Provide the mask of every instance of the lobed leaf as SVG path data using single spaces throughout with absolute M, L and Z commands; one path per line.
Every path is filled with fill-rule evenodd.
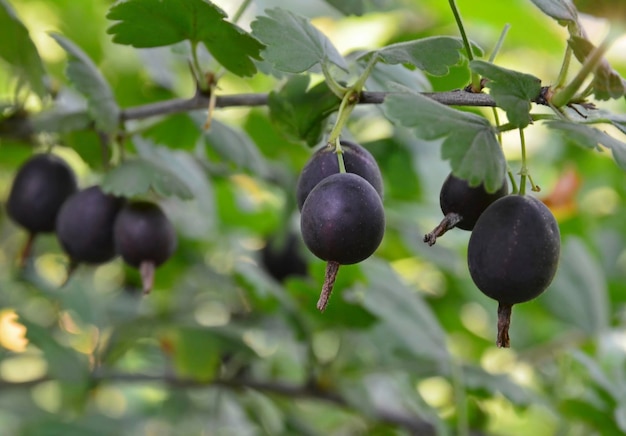
M 364 0 L 326 0 L 326 4 L 327 3 L 346 15 L 354 15 L 361 16 L 365 11 Z
M 600 144 L 610 149 L 617 164 L 624 170 L 626 170 L 626 143 L 625 143 L 614 138 L 607 133 L 590 126 L 563 120 L 555 120 L 547 122 L 548 127 L 558 130 L 564 136 L 574 143 L 583 147 L 593 149 L 597 149 Z
M 271 119 L 286 135 L 290 140 L 299 141 L 303 140 L 310 146 L 318 144 L 324 128 L 324 122 L 328 116 L 337 110 L 341 102 L 330 90 L 324 81 L 309 89 L 310 76 L 292 76 L 279 91 L 272 91 L 269 95 L 268 103 Z
M 128 0 L 115 4 L 109 11 L 107 18 L 117 22 L 108 29 L 108 33 L 113 35 L 113 42 L 144 48 L 164 46 L 188 40 L 193 44 L 202 42 L 219 63 L 234 74 L 241 76 L 251 76 L 257 72 L 253 59 L 261 60 L 260 53 L 263 46 L 258 40 L 234 24 L 225 20 L 226 14 L 217 6 L 210 2 L 202 0 Z
M 497 66 L 491 63 L 479 60 L 475 60 L 470 63 L 470 69 L 488 79 L 486 85 L 491 91 L 490 93 L 496 101 L 497 106 L 501 107 L 507 114 L 509 122 L 516 127 L 525 128 L 531 121 L 530 115 L 531 105 L 531 101 L 539 95 L 541 90 L 541 82 L 539 78 L 531 75 L 507 69 Z
M 531 0 L 542 12 L 558 21 L 567 22 L 577 22 L 578 18 L 577 10 L 570 0 Z
M 604 57 L 594 70 L 594 77 L 592 83 L 595 98 L 601 100 L 616 99 L 620 98 L 626 94 L 626 80 L 620 76 L 620 74 L 612 68 L 607 60 Z M 585 38 L 576 36 L 572 36 L 567 42 L 572 49 L 574 54 L 579 62 L 583 63 L 596 47 L 589 41 Z
M 98 129 L 106 133 L 115 133 L 118 129 L 120 110 L 115 99 L 112 89 L 98 68 L 83 50 L 64 36 L 57 34 L 51 34 L 51 36 L 68 54 L 68 65 L 66 71 L 68 78 L 77 89 L 87 100 L 89 113 L 94 120 Z
M 146 194 L 152 189 L 161 195 L 168 196 L 176 196 L 186 200 L 193 197 L 192 192 L 187 184 L 179 178 L 176 174 L 161 166 L 149 160 L 142 158 L 134 158 L 124 161 L 106 174 L 101 185 L 103 191 L 125 197 L 132 197 Z
M 433 75 L 440 76 L 446 75 L 449 71 L 449 67 L 459 64 L 463 55 L 463 44 L 460 38 L 449 37 L 445 36 L 435 36 L 406 42 L 396 43 L 382 48 L 378 50 L 368 52 L 362 56 L 365 57 L 378 56 L 381 61 L 390 64 L 409 64 L 414 66 Z M 482 50 L 474 44 L 473 49 L 478 54 L 482 54 Z
M 363 306 L 391 328 L 396 338 L 401 338 L 409 350 L 416 355 L 430 358 L 447 363 L 449 356 L 446 346 L 446 340 L 444 332 L 437 319 L 416 291 L 408 288 L 398 277 L 396 273 L 385 263 L 374 259 L 368 259 L 366 267 L 362 269 L 367 278 L 368 284 L 363 294 Z
M 609 309 L 607 284 L 601 267 L 593 257 L 580 239 L 571 236 L 563 245 L 559 270 L 550 289 L 541 299 L 551 312 L 561 319 L 579 328 L 587 334 L 592 335 L 603 332 L 609 325 Z
M 2 58 L 14 68 L 20 79 L 26 81 L 32 90 L 42 99 L 48 95 L 48 90 L 45 83 L 46 77 L 44 66 L 36 48 L 30 37 L 27 29 L 23 24 L 7 0 L 0 0 L 0 41 L 4 42 L 0 46 L 0 58 Z
M 405 91 L 388 95 L 383 105 L 383 110 L 391 120 L 412 130 L 417 137 L 427 140 L 443 139 L 441 152 L 442 158 L 450 161 L 452 171 L 456 176 L 466 180 L 473 186 L 483 183 L 489 192 L 494 192 L 502 186 L 506 170 L 506 162 L 501 148 L 496 138 L 494 129 L 486 119 L 474 114 L 453 109 L 404 88 Z
M 251 25 L 253 35 L 266 45 L 264 52 L 264 58 L 272 64 L 279 71 L 290 73 L 300 73 L 308 70 L 318 64 L 328 62 L 332 63 L 346 71 L 348 68 L 345 60 L 328 38 L 305 18 L 292 12 L 279 8 L 266 10 L 267 16 L 259 16 Z

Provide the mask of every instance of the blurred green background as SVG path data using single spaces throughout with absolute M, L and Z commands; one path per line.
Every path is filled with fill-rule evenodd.
M 175 224 L 180 240 L 176 255 L 158 270 L 154 292 L 145 299 L 138 294 L 139 275 L 118 260 L 96 267 L 81 266 L 64 287 L 67 260 L 53 235 L 40 235 L 25 271 L 16 270 L 16 257 L 27 235 L 0 210 L 0 435 L 391 435 L 395 434 L 614 435 L 626 433 L 626 194 L 626 178 L 607 151 L 583 149 L 538 123 L 526 129 L 530 171 L 543 199 L 557 217 L 562 235 L 562 262 L 553 284 L 539 299 L 514 307 L 510 349 L 495 348 L 496 303 L 482 295 L 471 281 L 466 264 L 467 231 L 453 230 L 429 248 L 421 238 L 440 221 L 439 188 L 450 170 L 436 142 L 425 142 L 387 121 L 377 106 L 358 106 L 349 122 L 346 136 L 364 145 L 376 158 L 384 177 L 387 232 L 377 254 L 361 264 L 341 268 L 329 309 L 321 315 L 315 308 L 325 264 L 301 249 L 308 274 L 277 280 L 262 261 L 263 248 L 299 231 L 293 191 L 299 172 L 312 152 L 305 144 L 291 140 L 271 121 L 266 107 L 218 109 L 210 132 L 201 131 L 206 111 L 128 122 L 127 130 L 139 133 L 125 144 L 127 153 L 153 157 L 176 173 L 194 192 L 193 200 L 155 197 Z M 67 109 L 85 107 L 82 98 L 65 78 L 66 55 L 48 33 L 59 32 L 79 45 L 103 72 L 122 108 L 194 94 L 185 48 L 136 49 L 112 43 L 105 16 L 113 1 L 8 0 L 27 28 L 45 64 L 58 98 Z M 447 1 L 369 0 L 362 16 L 346 16 L 324 0 L 253 0 L 239 23 L 244 28 L 267 8 L 281 6 L 310 18 L 344 54 L 426 36 L 459 34 Z M 557 80 L 568 32 L 526 0 L 457 0 L 469 36 L 489 54 L 506 24 L 512 26 L 495 61 L 500 66 L 538 76 L 546 86 Z M 93 130 L 61 130 L 26 139 L 0 134 L 0 201 L 4 203 L 19 165 L 35 151 L 50 146 L 70 163 L 83 187 L 100 182 L 105 172 L 98 135 Z M 610 26 L 625 26 L 623 1 L 581 1 L 581 20 L 591 40 L 599 44 Z M 466 63 L 439 78 L 408 70 L 406 78 L 418 90 L 445 91 L 464 87 L 470 79 Z M 244 80 L 227 73 L 219 80 L 219 94 L 276 91 L 283 80 L 260 73 Z M 12 70 L 0 62 L 0 109 L 17 98 L 32 115 L 44 109 L 38 99 L 18 87 Z M 614 43 L 606 58 L 621 75 L 626 76 L 626 35 Z M 520 170 L 519 134 L 503 134 L 505 154 L 513 172 Z M 381 69 L 368 84 L 369 90 L 384 90 L 390 79 Z M 622 100 L 596 103 L 600 109 L 624 114 L 626 102 Z M 239 6 L 239 0 L 215 1 L 231 15 Z M 623 141 L 624 134 L 607 126 L 606 131 Z M 216 67 L 208 57 L 201 59 L 208 70 Z M 491 110 L 472 109 L 491 119 Z

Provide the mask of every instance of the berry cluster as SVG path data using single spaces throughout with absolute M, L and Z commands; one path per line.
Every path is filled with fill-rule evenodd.
M 112 260 L 116 255 L 120 255 L 127 264 L 141 271 L 144 293 L 149 293 L 153 286 L 154 270 L 171 256 L 177 246 L 177 238 L 173 227 L 158 205 L 144 201 L 127 201 L 123 198 L 104 193 L 97 185 L 78 191 L 76 178 L 69 166 L 60 158 L 51 154 L 37 154 L 20 167 L 12 185 L 7 203 L 7 214 L 18 224 L 28 230 L 30 237 L 21 256 L 21 264 L 28 257 L 34 237 L 39 233 L 55 232 L 61 246 L 70 258 L 70 270 L 81 263 L 98 264 Z
M 341 155 L 337 154 L 334 147 L 325 147 L 314 153 L 305 166 L 297 183 L 296 195 L 301 214 L 301 230 L 304 243 L 311 252 L 321 259 L 327 261 L 326 275 L 321 295 L 316 307 L 321 311 L 325 310 L 340 265 L 346 265 L 360 262 L 371 256 L 381 243 L 385 228 L 385 219 L 382 201 L 383 190 L 381 173 L 372 155 L 360 145 L 346 141 L 341 141 Z
M 440 204 L 445 217 L 439 225 L 424 237 L 424 241 L 432 246 L 437 238 L 453 227 L 472 231 L 468 246 L 468 266 L 471 277 L 481 292 L 499 302 L 497 346 L 510 347 L 510 341 L 508 332 L 512 306 L 535 298 L 545 291 L 556 273 L 560 252 L 560 233 L 556 220 L 550 211 L 542 202 L 531 196 L 515 194 L 508 195 L 508 186 L 505 179 L 501 188 L 493 193 L 488 193 L 483 186 L 471 187 L 464 181 L 450 174 L 441 188 Z

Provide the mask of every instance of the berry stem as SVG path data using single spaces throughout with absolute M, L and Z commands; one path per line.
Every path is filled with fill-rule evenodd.
M 459 11 L 456 4 L 456 0 L 449 0 L 449 3 L 458 28 L 463 42 L 468 59 L 470 61 L 474 60 L 473 52 L 466 33 L 464 27 Z M 481 88 L 481 80 L 480 75 L 473 72 L 471 74 L 471 88 L 472 92 L 480 92 Z
M 512 310 L 512 304 L 499 303 L 498 308 L 498 331 L 496 345 L 500 348 L 509 348 L 510 346 L 509 330 Z
M 496 44 L 489 58 L 489 63 L 493 63 L 497 55 L 503 44 L 505 38 L 511 26 L 507 23 L 504 27 Z
M 234 14 L 231 20 L 233 23 L 237 23 L 239 21 L 243 14 L 249 6 L 251 4 L 251 0 L 243 0 L 243 1 L 238 8 Z
M 439 224 L 429 233 L 425 235 L 423 241 L 430 246 L 432 246 L 436 243 L 436 239 L 444 234 L 449 230 L 453 228 L 462 220 L 462 216 L 456 213 L 451 212 L 446 215 Z
M 345 173 L 347 172 L 345 166 L 345 164 L 343 156 L 343 148 L 342 148 L 339 140 L 337 139 L 335 142 L 334 146 L 338 161 L 339 171 L 341 173 Z
M 604 55 L 609 48 L 616 36 L 615 32 L 611 32 L 602 42 L 599 46 L 594 49 L 585 60 L 581 68 L 569 84 L 554 93 L 550 102 L 553 106 L 559 108 L 569 103 L 585 81 L 589 74 L 593 73 L 597 66 L 602 62 Z
M 494 118 L 497 128 L 497 138 L 501 148 L 503 143 L 502 136 L 500 121 L 497 109 L 493 106 L 492 110 Z M 511 183 L 513 193 L 517 193 L 518 189 L 513 172 L 507 162 L 507 171 L 508 177 Z
M 317 305 L 318 310 L 323 311 L 325 310 L 331 295 L 336 278 L 340 265 L 337 261 L 328 261 L 326 267 L 325 273 L 325 277 L 321 293 Z
M 148 295 L 152 290 L 154 284 L 155 266 L 154 262 L 150 261 L 144 261 L 140 264 L 139 268 L 142 281 L 143 294 Z
M 36 235 L 36 233 L 29 232 L 28 237 L 18 256 L 18 267 L 22 270 L 25 266 L 27 261 L 30 257 L 32 249 Z
M 520 176 L 520 180 L 519 195 L 525 195 L 526 181 L 528 173 L 526 162 L 527 162 L 526 155 L 526 148 L 524 131 L 521 128 L 519 129 L 520 135 L 521 154 L 522 166 L 520 172 L 521 178 Z

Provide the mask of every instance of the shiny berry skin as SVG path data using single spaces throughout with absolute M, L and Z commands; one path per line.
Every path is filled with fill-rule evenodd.
M 321 181 L 329 176 L 340 172 L 339 167 L 338 159 L 333 147 L 325 147 L 320 149 L 313 154 L 303 169 L 298 180 L 296 190 L 296 195 L 298 207 L 301 211 L 307 197 L 313 188 Z M 353 173 L 361 176 L 371 184 L 382 199 L 383 193 L 383 185 L 380 170 L 374 158 L 369 151 L 360 145 L 349 141 L 339 141 L 342 147 L 344 164 L 347 173 Z
M 108 261 L 116 256 L 113 238 L 113 225 L 118 212 L 124 203 L 124 199 L 106 194 L 97 186 L 93 186 L 73 194 L 63 205 L 58 216 L 56 226 L 56 232 L 60 243 L 71 259 L 73 263 L 85 263 L 96 264 Z
M 140 266 L 142 262 L 150 261 L 157 267 L 166 261 L 175 251 L 177 244 L 177 236 L 171 223 L 158 205 L 144 201 L 134 201 L 125 205 L 119 212 L 114 225 L 114 238 L 116 249 L 126 263 L 136 268 Z
M 6 207 L 8 215 L 17 223 L 32 233 L 45 233 L 54 231 L 58 213 L 65 200 L 77 190 L 77 182 L 73 172 L 64 160 L 52 154 L 36 154 L 20 167 L 12 185 Z
M 371 256 L 381 243 L 385 228 L 384 210 L 380 196 L 370 183 L 360 176 L 350 173 L 338 173 L 323 179 L 308 195 L 301 212 L 301 229 L 304 242 L 311 252 L 323 260 L 336 262 L 340 264 L 354 264 Z

